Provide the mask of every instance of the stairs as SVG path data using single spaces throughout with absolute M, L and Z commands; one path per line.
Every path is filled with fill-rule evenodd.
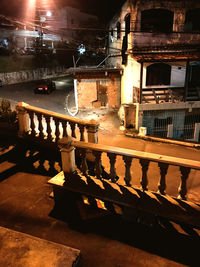
M 186 100 L 189 101 L 200 101 L 200 87 L 192 87 L 194 88 L 189 88 L 187 98 Z
M 14 231 L 6 228 L 0 227 L 1 250 L 0 251 L 0 266 L 15 266 L 32 267 L 37 266 L 48 267 L 52 266 L 56 267 L 63 266 L 69 267 L 72 266 L 74 267 L 79 266 L 80 251 L 76 249 L 52 242 L 38 238 L 19 232 Z

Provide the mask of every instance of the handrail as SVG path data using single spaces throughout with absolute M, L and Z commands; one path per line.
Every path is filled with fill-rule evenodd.
M 197 161 L 186 159 L 174 157 L 163 155 L 152 153 L 140 151 L 129 149 L 98 144 L 87 143 L 79 141 L 74 140 L 72 143 L 73 146 L 79 148 L 108 153 L 112 153 L 112 154 L 125 156 L 139 159 L 143 159 L 156 162 L 160 162 L 165 163 L 170 165 L 179 166 L 200 170 L 200 161 Z
M 65 115 L 55 112 L 40 108 L 33 106 L 30 105 L 23 102 L 19 103 L 18 105 L 22 104 L 20 105 L 25 108 L 27 110 L 42 114 L 57 118 L 62 120 L 66 120 L 70 122 L 87 126 L 94 126 L 99 124 L 95 122 L 97 121 L 91 120 L 89 121 L 76 118 L 70 117 L 72 116 Z
M 56 143 L 63 137 L 70 135 L 75 138 L 77 138 L 76 131 L 80 137 L 81 142 L 86 140 L 85 135 L 86 130 L 87 132 L 87 136 L 88 142 L 98 142 L 98 128 L 99 124 L 94 120 L 88 121 L 61 114 L 40 108 L 29 105 L 21 101 L 16 107 L 18 114 L 19 125 L 19 129 L 18 136 L 23 137 L 28 136 L 33 139 L 40 139 L 40 141 L 46 141 Z

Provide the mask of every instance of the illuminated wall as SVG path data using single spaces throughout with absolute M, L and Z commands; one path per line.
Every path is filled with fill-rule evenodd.
M 128 103 L 126 104 L 131 103 L 133 102 L 134 94 L 134 87 L 139 88 L 140 82 L 140 63 L 136 62 L 138 61 L 133 60 L 131 56 L 128 57 L 128 62 L 126 66 L 124 66 L 124 70 L 123 75 L 121 81 L 121 103 L 123 104 Z

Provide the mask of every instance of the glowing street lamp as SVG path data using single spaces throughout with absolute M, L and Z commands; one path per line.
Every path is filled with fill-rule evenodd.
M 52 13 L 52 12 L 48 10 L 46 13 L 47 18 L 48 17 L 51 17 Z

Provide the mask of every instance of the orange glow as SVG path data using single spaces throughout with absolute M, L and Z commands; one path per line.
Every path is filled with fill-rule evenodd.
M 25 13 L 24 11 L 25 17 L 25 19 L 29 21 L 33 21 L 35 20 L 36 8 L 40 8 L 47 11 L 52 10 L 53 10 L 55 6 L 54 1 L 55 0 L 27 0 L 25 7 Z
M 27 3 L 25 11 L 25 19 L 28 20 L 33 20 L 35 17 L 36 1 L 37 0 L 28 0 Z

